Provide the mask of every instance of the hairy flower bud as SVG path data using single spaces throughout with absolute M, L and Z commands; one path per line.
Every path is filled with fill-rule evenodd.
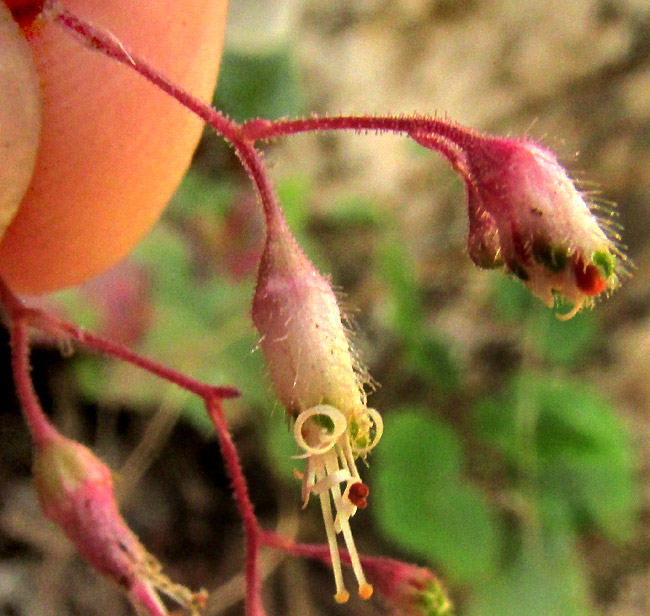
M 364 558 L 364 568 L 368 577 L 372 582 L 377 592 L 393 609 L 392 614 L 396 616 L 450 616 L 453 612 L 453 606 L 437 576 L 428 569 L 391 559 L 389 558 Z
M 593 212 L 595 208 L 576 187 L 552 153 L 534 142 L 524 140 L 495 138 L 476 134 L 460 125 L 437 121 L 437 132 L 426 133 L 415 130 L 410 134 L 418 143 L 445 156 L 464 180 L 467 189 L 469 222 L 468 253 L 477 266 L 489 269 L 505 266 L 509 272 L 518 277 L 550 308 L 554 305 L 556 296 L 573 303 L 573 309 L 562 318 L 570 318 L 604 292 L 610 292 L 619 285 L 626 258 L 617 244 L 619 237 L 612 229 L 615 225 L 610 220 L 598 218 Z
M 618 239 L 605 231 L 580 192 L 551 152 L 532 142 L 520 140 L 486 138 L 472 136 L 463 145 L 466 181 L 468 185 L 468 206 L 470 222 L 468 245 L 470 255 L 476 264 L 485 268 L 499 267 L 503 264 L 551 308 L 556 296 L 562 296 L 574 305 L 571 316 L 593 297 L 617 287 L 624 256 L 613 240 Z
M 152 616 L 161 616 L 168 613 L 157 594 L 156 589 L 166 594 L 195 613 L 196 607 L 202 600 L 202 594 L 195 595 L 183 587 L 172 583 L 162 574 L 160 565 L 145 549 L 126 524 L 118 511 L 113 492 L 111 471 L 85 447 L 76 442 L 57 434 L 37 446 L 34 462 L 34 472 L 37 494 L 44 515 L 61 528 L 74 545 L 81 557 L 99 573 L 111 579 L 123 589 L 140 612 Z
M 330 285 L 303 253 L 287 226 L 280 209 L 267 211 L 267 233 L 264 253 L 261 259 L 252 312 L 253 320 L 261 336 L 260 342 L 275 390 L 294 425 L 294 436 L 299 447 L 304 450 L 305 470 L 302 474 L 304 506 L 312 493 L 319 497 L 329 544 L 336 584 L 336 601 L 345 602 L 349 596 L 343 582 L 336 534 L 342 533 L 351 558 L 351 563 L 359 584 L 359 596 L 367 599 L 372 593 L 372 586 L 366 582 L 350 529 L 349 520 L 359 508 L 365 508 L 368 488 L 360 479 L 355 460 L 366 455 L 381 437 L 382 427 L 381 418 L 375 410 L 367 408 L 362 379 L 344 327 L 336 297 Z
M 262 336 L 260 341 L 277 395 L 288 413 L 294 418 L 303 410 L 321 404 L 329 404 L 338 409 L 348 418 L 364 405 L 364 398 L 356 365 L 343 324 L 336 297 L 329 283 L 315 268 L 304 254 L 282 220 L 269 227 L 265 249 L 259 266 L 258 283 L 254 299 L 252 315 L 255 325 Z

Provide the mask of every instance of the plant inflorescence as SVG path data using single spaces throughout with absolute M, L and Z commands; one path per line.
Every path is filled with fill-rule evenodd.
M 559 298 L 572 303 L 572 309 L 560 318 L 569 318 L 618 287 L 626 271 L 626 259 L 615 230 L 591 211 L 589 196 L 579 191 L 551 152 L 532 141 L 479 134 L 449 120 L 436 117 L 347 116 L 235 122 L 183 90 L 101 28 L 85 22 L 54 0 L 45 2 L 37 18 L 53 22 L 84 45 L 131 68 L 200 117 L 233 147 L 256 189 L 265 219 L 265 237 L 251 313 L 276 395 L 284 407 L 305 466 L 301 472 L 303 508 L 313 496 L 320 502 L 327 541 L 324 545 L 300 544 L 259 526 L 237 451 L 227 424 L 223 402 L 240 394 L 233 386 L 208 386 L 41 310 L 27 306 L 0 280 L 0 299 L 8 318 L 11 335 L 13 373 L 22 408 L 35 445 L 34 475 L 43 514 L 60 526 L 79 553 L 96 571 L 116 581 L 141 613 L 159 616 L 168 612 L 159 595 L 167 595 L 192 614 L 199 613 L 206 597 L 172 583 L 122 520 L 115 504 L 110 470 L 85 447 L 62 436 L 45 416 L 31 384 L 29 361 L 29 328 L 34 328 L 132 364 L 184 389 L 201 399 L 218 436 L 246 537 L 245 567 L 247 615 L 262 616 L 259 550 L 264 546 L 329 563 L 334 571 L 336 602 L 350 599 L 341 568 L 352 568 L 362 600 L 377 592 L 397 614 L 451 615 L 452 607 L 438 579 L 427 569 L 388 559 L 359 554 L 352 533 L 353 516 L 371 504 L 373 498 L 359 470 L 383 435 L 381 414 L 367 404 L 369 379 L 351 344 L 337 299 L 328 279 L 316 270 L 290 230 L 256 143 L 305 132 L 341 130 L 399 133 L 446 158 L 466 187 L 469 223 L 468 252 L 475 264 L 486 269 L 501 268 L 520 280 L 550 308 Z

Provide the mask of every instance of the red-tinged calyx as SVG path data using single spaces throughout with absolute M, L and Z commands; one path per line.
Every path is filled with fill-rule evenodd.
M 365 558 L 364 563 L 364 569 L 377 592 L 389 606 L 393 608 L 393 613 L 400 616 L 451 616 L 453 612 L 453 606 L 439 578 L 428 569 L 391 559 L 383 558 Z
M 367 408 L 362 379 L 347 336 L 336 297 L 330 285 L 303 253 L 287 226 L 281 212 L 267 209 L 267 231 L 265 247 L 260 263 L 252 316 L 260 335 L 260 342 L 275 390 L 294 426 L 294 437 L 303 454 L 296 457 L 305 458 L 305 471 L 301 474 L 304 507 L 313 493 L 320 501 L 336 584 L 335 600 L 341 603 L 348 600 L 349 594 L 344 585 L 336 535 L 342 534 L 359 587 L 359 597 L 366 599 L 372 595 L 372 586 L 366 581 L 350 528 L 350 518 L 367 504 L 368 488 L 361 481 L 356 465 L 356 459 L 367 455 L 380 439 L 382 432 L 381 418 L 375 410 Z
M 193 611 L 197 596 L 181 586 L 172 583 L 162 573 L 160 565 L 145 549 L 123 520 L 118 510 L 113 491 L 112 475 L 109 469 L 86 447 L 57 433 L 54 437 L 45 441 L 37 446 L 34 461 L 34 475 L 37 494 L 44 515 L 60 527 L 85 561 L 99 573 L 111 579 L 121 587 L 141 613 L 151 616 L 164 616 L 167 610 L 158 595 L 158 591 L 168 595 L 181 604 Z
M 575 314 L 592 298 L 619 285 L 620 266 L 625 258 L 614 242 L 603 229 L 587 203 L 552 153 L 536 144 L 526 141 L 475 137 L 468 140 L 464 148 L 467 172 L 474 189 L 469 194 L 470 233 L 469 238 L 470 255 L 476 254 L 476 246 L 490 245 L 495 256 L 487 259 L 489 266 L 504 262 L 508 270 L 526 283 L 529 288 L 549 306 L 553 306 L 556 296 L 561 296 L 575 305 L 567 317 Z M 486 265 L 474 259 L 481 267 Z
M 328 282 L 305 256 L 287 227 L 281 221 L 268 228 L 266 245 L 260 264 L 252 312 L 253 321 L 261 336 L 260 342 L 275 390 L 287 413 L 295 417 L 302 410 L 324 403 L 331 404 L 349 417 L 358 409 L 364 406 L 362 386 L 334 292 Z
M 573 309 L 565 318 L 572 316 L 584 306 L 592 303 L 592 298 L 616 288 L 625 269 L 625 256 L 617 244 L 618 236 L 605 226 L 612 221 L 597 219 L 583 194 L 577 188 L 551 152 L 532 141 L 494 138 L 476 134 L 457 125 L 452 125 L 444 140 L 434 135 L 411 135 L 420 143 L 443 154 L 464 179 L 467 188 L 469 224 L 468 249 L 471 258 L 479 267 L 492 269 L 504 266 L 509 272 L 519 278 L 551 308 L 558 296 L 573 303 Z

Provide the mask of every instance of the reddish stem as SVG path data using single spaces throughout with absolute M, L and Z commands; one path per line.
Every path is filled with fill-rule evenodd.
M 22 411 L 33 439 L 36 446 L 42 445 L 56 436 L 56 431 L 45 416 L 35 391 L 31 377 L 29 341 L 29 333 L 25 317 L 22 311 L 25 309 L 23 302 L 15 296 L 0 278 L 0 307 L 4 308 L 9 321 L 11 353 L 11 366 L 17 394 Z
M 332 561 L 329 546 L 325 544 L 311 544 L 295 542 L 286 538 L 274 531 L 270 530 L 261 531 L 259 538 L 261 544 L 293 555 L 320 561 L 327 565 L 331 566 Z M 360 560 L 363 567 L 371 566 L 377 563 L 402 565 L 401 561 L 396 561 L 383 557 L 376 557 L 360 555 Z M 340 548 L 339 553 L 342 564 L 349 567 L 351 566 L 351 559 L 348 551 Z
M 103 29 L 96 27 L 72 14 L 60 3 L 56 0 L 47 0 L 44 4 L 43 16 L 53 21 L 85 45 L 130 67 L 172 97 L 210 125 L 227 140 L 233 141 L 238 139 L 240 127 L 236 122 L 231 121 L 218 111 L 195 97 L 190 93 L 177 85 L 141 58 L 127 50 L 116 38 Z
M 29 351 L 29 335 L 27 326 L 23 319 L 17 318 L 12 321 L 10 337 L 11 345 L 11 364 L 17 394 L 21 408 L 36 447 L 40 447 L 56 437 L 57 433 L 45 415 L 36 394 L 30 374 Z
M 41 310 L 28 307 L 13 293 L 5 282 L 0 277 L 0 305 L 5 308 L 9 319 L 12 337 L 12 359 L 15 379 L 20 399 L 26 413 L 32 414 L 33 405 L 29 401 L 36 396 L 31 396 L 24 380 L 26 374 L 31 389 L 28 362 L 29 344 L 27 326 L 46 332 L 58 338 L 69 337 L 88 348 L 116 358 L 141 368 L 204 399 L 213 398 L 225 399 L 237 397 L 241 394 L 236 388 L 227 386 L 215 386 L 203 383 L 152 360 L 141 356 L 123 346 L 85 331 L 76 325 Z
M 228 386 L 214 386 L 198 381 L 162 364 L 137 354 L 126 347 L 86 331 L 74 324 L 37 309 L 24 309 L 30 325 L 56 336 L 63 336 L 72 338 L 88 348 L 124 361 L 145 370 L 202 398 L 214 396 L 224 399 L 237 397 L 241 394 L 236 388 Z
M 422 116 L 345 116 L 327 117 L 313 116 L 308 118 L 271 121 L 263 119 L 255 119 L 245 123 L 241 129 L 242 134 L 253 141 L 262 140 L 308 132 L 331 130 L 375 131 L 381 133 L 389 132 L 408 135 L 413 137 L 431 134 L 463 148 L 469 140 L 485 138 L 454 122 L 437 118 Z
M 264 610 L 261 600 L 261 582 L 259 573 L 258 558 L 261 532 L 250 498 L 239 455 L 229 430 L 219 398 L 212 397 L 205 400 L 207 411 L 215 427 L 218 437 L 222 453 L 232 484 L 234 497 L 242 520 L 246 537 L 246 565 L 245 569 L 246 589 L 246 616 L 264 616 Z

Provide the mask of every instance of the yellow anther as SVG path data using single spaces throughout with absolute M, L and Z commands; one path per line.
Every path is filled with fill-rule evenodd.
M 369 599 L 372 595 L 374 590 L 372 585 L 368 583 L 360 584 L 358 593 L 361 598 L 365 600 Z
M 349 592 L 346 590 L 342 590 L 338 592 L 334 595 L 334 597 L 335 601 L 340 604 L 345 603 L 349 600 Z M 372 586 L 371 588 L 371 593 L 372 591 Z

